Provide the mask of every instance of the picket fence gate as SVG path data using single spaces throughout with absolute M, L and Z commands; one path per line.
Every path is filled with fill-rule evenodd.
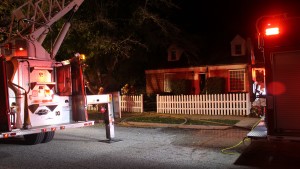
M 144 110 L 143 98 L 143 94 L 139 95 L 124 95 L 120 96 L 120 108 L 121 112 L 141 112 L 141 114 Z M 87 110 L 91 110 L 98 111 L 98 106 L 96 105 L 87 105 Z
M 234 94 L 214 94 L 192 95 L 171 95 L 165 96 L 157 95 L 157 113 L 176 114 L 191 114 L 212 115 L 233 115 L 240 116 L 249 115 L 251 106 L 250 102 L 249 93 L 238 93 Z
M 141 112 L 141 114 L 144 110 L 143 98 L 143 94 L 139 95 L 124 95 L 120 96 L 121 98 L 120 105 L 121 103 L 121 112 Z

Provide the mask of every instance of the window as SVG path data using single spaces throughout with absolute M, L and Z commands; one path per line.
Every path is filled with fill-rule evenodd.
M 174 78 L 175 80 L 178 75 L 175 73 L 167 73 L 165 74 L 164 87 L 164 92 L 172 92 L 171 86 L 172 84 L 173 81 L 174 83 Z
M 229 70 L 229 91 L 232 92 L 240 92 L 245 91 L 245 70 Z
M 171 53 L 171 60 L 177 60 L 176 54 L 176 50 L 172 50 Z
M 235 54 L 237 55 L 241 55 L 242 53 L 242 45 L 241 44 L 237 44 L 236 46 L 235 44 Z
M 164 77 L 164 92 L 171 92 L 171 88 L 172 78 L 173 80 L 176 75 L 175 73 L 166 73 Z
M 234 39 L 231 42 L 231 56 L 245 56 L 246 54 L 247 45 L 247 41 L 239 35 L 236 35 Z

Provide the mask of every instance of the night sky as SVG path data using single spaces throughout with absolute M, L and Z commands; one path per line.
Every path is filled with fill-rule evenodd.
M 278 0 L 214 0 L 206 1 L 202 0 L 196 1 L 186 0 L 182 1 L 178 0 L 181 7 L 176 17 L 177 23 L 188 32 L 197 34 L 202 36 L 206 36 L 208 35 L 218 40 L 233 38 L 235 34 L 239 34 L 248 36 L 252 36 L 256 34 L 255 29 L 255 23 L 257 19 L 261 16 L 266 15 L 273 15 L 277 14 L 286 13 L 291 16 L 298 15 L 300 16 L 300 1 Z

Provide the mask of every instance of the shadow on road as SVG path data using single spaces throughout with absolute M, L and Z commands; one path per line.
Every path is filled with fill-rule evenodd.
M 0 139 L 0 144 L 4 144 L 19 145 L 26 145 L 25 141 L 24 141 L 23 137 L 10 137 L 12 138 L 8 138 Z
M 236 159 L 235 165 L 263 168 L 299 168 L 300 164 L 300 142 L 282 141 L 276 141 L 258 140 L 254 140 L 243 152 L 237 160 Z

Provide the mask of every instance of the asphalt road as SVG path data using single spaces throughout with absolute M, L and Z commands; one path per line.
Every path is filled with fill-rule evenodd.
M 258 142 L 243 144 L 226 151 L 221 151 L 238 143 L 246 136 L 247 130 L 240 129 L 214 130 L 179 129 L 173 128 L 147 128 L 115 127 L 115 140 L 111 142 L 107 142 L 105 134 L 105 130 L 103 126 L 94 126 L 85 128 L 69 129 L 63 131 L 57 131 L 53 141 L 48 143 L 35 145 L 31 146 L 23 144 L 22 139 L 18 138 L 7 140 L 1 140 L 0 145 L 0 168 L 23 169 L 52 169 L 63 169 L 68 168 L 77 169 L 133 169 L 137 168 L 160 169 L 182 169 L 223 168 L 258 168 L 270 166 L 272 160 L 268 159 L 270 155 L 269 151 L 265 150 L 263 152 L 268 158 L 260 155 L 257 160 L 257 151 L 267 145 L 262 145 Z M 273 160 L 281 157 L 277 150 L 276 155 Z M 261 157 L 268 160 L 268 163 L 262 161 Z M 289 156 L 297 156 L 297 152 Z M 281 166 L 287 161 L 283 159 Z M 261 162 L 262 165 L 252 163 Z M 269 146 L 271 149 L 275 147 Z

